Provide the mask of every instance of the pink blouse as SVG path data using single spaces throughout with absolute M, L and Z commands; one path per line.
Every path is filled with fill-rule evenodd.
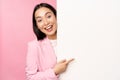
M 37 39 L 28 43 L 28 50 L 26 64 L 26 70 L 27 80 L 59 80 L 58 77 L 59 76 L 56 76 L 53 70 L 53 68 L 57 62 L 55 53 L 51 44 L 48 38 L 45 38 L 45 39 L 41 41 L 41 40 L 38 41 Z

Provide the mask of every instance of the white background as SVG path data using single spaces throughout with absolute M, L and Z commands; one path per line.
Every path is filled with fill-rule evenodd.
M 71 63 L 70 64 L 66 72 L 67 73 L 62 74 L 60 78 L 60 80 L 120 80 L 120 0 L 57 0 L 57 6 L 58 32 L 58 60 L 64 59 L 75 58 L 75 60 Z

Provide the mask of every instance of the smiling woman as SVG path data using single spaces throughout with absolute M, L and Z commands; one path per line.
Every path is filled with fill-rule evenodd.
M 26 70 L 27 80 L 59 80 L 59 75 L 64 72 L 67 68 L 68 64 L 72 61 L 74 60 L 72 59 L 68 60 L 68 61 L 64 59 L 57 63 L 56 49 L 57 45 L 56 46 L 57 40 L 57 27 L 56 10 L 52 6 L 46 3 L 43 3 L 36 5 L 33 12 L 33 28 L 34 32 L 37 37 L 38 38 L 28 43 L 28 48 L 27 59 Z
M 39 29 L 48 36 L 49 39 L 56 39 L 56 35 L 57 27 L 56 17 L 55 17 L 53 12 L 49 9 L 44 7 L 40 8 L 36 11 L 35 16 L 36 21 Z

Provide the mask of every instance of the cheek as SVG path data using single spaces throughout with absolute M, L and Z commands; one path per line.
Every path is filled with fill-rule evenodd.
M 43 31 L 43 28 L 39 26 L 38 25 L 38 29 L 42 31 Z
M 37 24 L 38 28 L 41 29 L 43 28 L 43 25 L 38 23 Z
M 55 19 L 54 23 L 57 28 L 57 21 Z
M 55 20 L 54 24 L 57 29 L 57 22 Z
M 52 17 L 49 21 L 53 23 L 56 23 L 56 18 L 54 17 Z

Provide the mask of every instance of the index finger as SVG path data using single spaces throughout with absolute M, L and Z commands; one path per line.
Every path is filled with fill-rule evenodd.
M 68 64 L 74 60 L 74 58 L 73 58 L 69 60 L 65 63 Z

